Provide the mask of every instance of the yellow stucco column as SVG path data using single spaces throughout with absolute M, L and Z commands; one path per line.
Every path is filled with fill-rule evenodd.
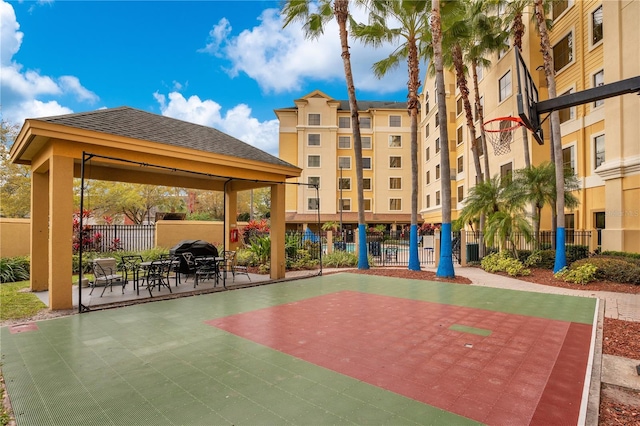
M 72 238 L 73 232 L 72 228 L 73 206 L 73 173 L 74 169 L 73 158 L 53 155 L 49 161 L 49 215 L 50 219 L 48 260 L 49 264 L 49 307 L 53 310 L 71 309 L 73 307 L 72 300 Z
M 623 217 L 625 209 L 623 196 L 623 178 L 607 179 L 605 182 L 606 193 L 605 191 L 606 218 L 605 229 L 602 230 L 602 242 L 601 247 L 603 251 L 625 251 L 625 234 L 623 226 Z
M 286 266 L 285 249 L 285 184 L 275 184 L 271 186 L 271 225 L 270 229 L 271 247 L 271 262 L 270 275 L 271 279 L 280 279 L 285 277 Z
M 30 231 L 31 235 L 30 258 L 30 289 L 33 291 L 44 291 L 48 289 L 49 235 L 48 224 L 49 226 L 49 191 L 48 187 L 49 177 L 48 171 L 44 173 L 32 171 L 31 182 L 31 214 Z
M 226 229 L 223 230 L 224 245 L 226 250 L 236 250 L 239 244 L 238 242 L 231 242 L 230 237 L 230 229 L 237 229 L 237 191 L 228 187 L 225 196 L 225 206 L 226 204 L 225 217 Z

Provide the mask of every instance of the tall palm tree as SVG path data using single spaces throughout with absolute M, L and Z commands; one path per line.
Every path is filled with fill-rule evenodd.
M 436 84 L 441 147 L 441 168 L 442 174 L 441 183 L 442 205 L 441 246 L 439 263 L 436 274 L 439 277 L 455 277 L 452 255 L 451 222 L 451 193 L 449 147 L 447 124 L 447 115 L 445 93 L 442 42 L 442 26 L 440 0 L 433 0 L 430 21 L 430 26 L 432 37 L 433 59 L 436 76 Z
M 347 22 L 349 18 L 349 0 L 319 0 L 317 12 L 311 12 L 312 1 L 308 0 L 288 0 L 283 7 L 282 13 L 285 17 L 284 27 L 294 21 L 302 21 L 304 25 L 305 36 L 309 38 L 317 38 L 323 33 L 324 27 L 328 21 L 335 18 L 338 24 L 344 70 L 348 94 L 351 116 L 352 132 L 354 143 L 354 149 L 358 206 L 358 269 L 369 269 L 366 240 L 366 230 L 364 200 L 362 147 L 358 109 L 351 65 L 348 41 Z
M 420 270 L 420 263 L 418 253 L 418 219 L 418 192 L 419 188 L 418 165 L 418 116 L 419 104 L 418 100 L 420 61 L 424 59 L 425 45 L 429 35 L 427 18 L 428 14 L 428 2 L 423 0 L 384 0 L 370 2 L 369 25 L 359 24 L 354 26 L 354 35 L 368 45 L 379 46 L 384 42 L 400 44 L 388 57 L 377 62 L 373 66 L 374 74 L 380 78 L 399 65 L 401 59 L 406 59 L 408 66 L 408 101 L 407 108 L 410 116 L 411 130 L 410 154 L 411 158 L 412 183 L 411 202 L 410 253 L 408 270 Z M 388 26 L 389 21 L 398 22 L 398 26 L 392 29 Z
M 564 175 L 561 134 L 560 129 L 559 112 L 556 110 L 551 113 L 551 141 L 553 148 L 555 168 L 557 229 L 556 232 L 556 253 L 554 267 L 554 273 L 567 266 L 565 250 L 565 216 L 564 218 L 565 200 Z M 553 52 L 548 33 L 543 0 L 534 0 L 534 8 L 543 58 L 544 69 L 548 87 L 548 96 L 551 100 L 556 97 L 556 86 L 552 52 Z

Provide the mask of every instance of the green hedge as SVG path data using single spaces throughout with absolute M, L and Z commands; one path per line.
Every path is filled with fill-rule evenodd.
M 579 260 L 572 265 L 572 268 L 585 264 L 591 264 L 597 267 L 596 275 L 596 279 L 622 283 L 640 284 L 640 259 L 635 259 L 616 256 L 606 256 L 600 255 L 585 259 Z

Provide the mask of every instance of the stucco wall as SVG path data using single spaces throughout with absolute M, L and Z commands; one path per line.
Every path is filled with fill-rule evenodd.
M 156 247 L 170 248 L 174 246 L 182 240 L 203 240 L 211 243 L 217 247 L 223 244 L 223 222 L 201 221 L 158 221 L 156 224 Z
M 20 219 L 0 218 L 0 257 L 5 257 L 26 256 L 30 254 L 30 219 Z

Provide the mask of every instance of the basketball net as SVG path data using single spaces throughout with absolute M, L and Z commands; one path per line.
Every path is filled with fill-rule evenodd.
M 508 116 L 509 117 L 499 117 L 488 121 L 483 124 L 486 140 L 490 142 L 493 147 L 494 155 L 498 156 L 506 154 L 510 152 L 510 146 L 513 141 L 513 135 L 516 130 L 524 125 L 520 118 Z

